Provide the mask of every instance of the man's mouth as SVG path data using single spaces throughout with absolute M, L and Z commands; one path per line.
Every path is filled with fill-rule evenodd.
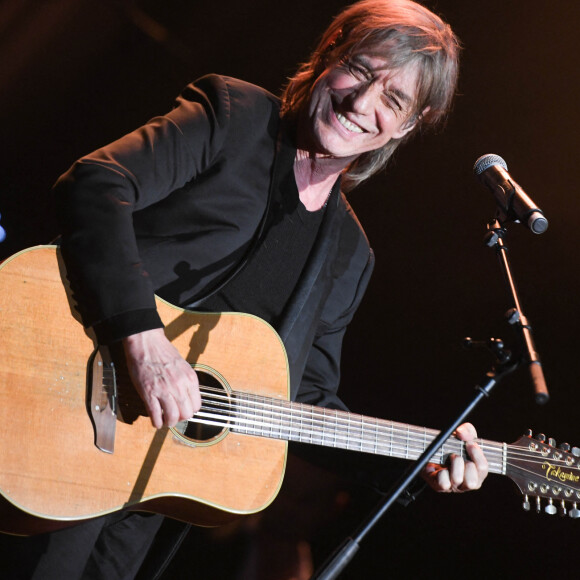
M 342 126 L 346 128 L 348 131 L 358 133 L 363 133 L 364 131 L 362 128 L 355 124 L 350 121 L 340 113 L 335 110 L 336 117 Z

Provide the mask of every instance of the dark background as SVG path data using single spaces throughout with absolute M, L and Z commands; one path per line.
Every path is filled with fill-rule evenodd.
M 401 150 L 388 170 L 349 196 L 377 255 L 376 272 L 362 306 L 345 340 L 342 395 L 354 411 L 441 429 L 456 414 L 489 364 L 486 356 L 461 349 L 463 336 L 512 338 L 502 315 L 511 305 L 494 252 L 482 244 L 486 224 L 494 215 L 494 199 L 472 176 L 473 163 L 481 154 L 498 153 L 507 161 L 511 174 L 544 210 L 551 225 L 546 233 L 537 237 L 518 224 L 509 226 L 507 242 L 525 313 L 531 320 L 551 395 L 548 405 L 536 406 L 529 377 L 523 369 L 505 381 L 471 416 L 482 437 L 510 443 L 528 428 L 580 446 L 578 423 L 580 360 L 576 335 L 580 275 L 578 267 L 580 203 L 575 182 L 580 81 L 577 42 L 580 5 L 570 0 L 477 1 L 443 0 L 424 2 L 448 20 L 464 44 L 459 95 L 445 132 L 421 136 Z M 0 222 L 8 236 L 0 246 L 0 259 L 31 245 L 48 242 L 59 233 L 51 211 L 50 186 L 76 159 L 172 107 L 174 97 L 187 82 L 210 71 L 236 76 L 278 92 L 299 61 L 305 60 L 327 21 L 347 3 L 339 0 L 296 0 L 286 3 L 263 0 L 163 0 L 114 1 L 110 0 L 4 0 L 0 5 L 0 130 L 2 135 L 0 165 Z M 411 507 L 390 512 L 367 539 L 346 574 L 350 578 L 402 577 L 540 578 L 574 572 L 580 521 L 522 512 L 520 494 L 509 479 L 493 475 L 480 492 L 456 496 L 425 493 Z

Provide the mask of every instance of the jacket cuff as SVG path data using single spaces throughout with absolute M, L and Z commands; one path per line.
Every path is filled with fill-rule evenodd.
M 118 341 L 128 336 L 141 332 L 157 328 L 163 328 L 164 326 L 156 309 L 141 309 L 123 313 L 106 320 L 93 325 L 93 329 L 96 335 L 99 344 L 107 345 Z

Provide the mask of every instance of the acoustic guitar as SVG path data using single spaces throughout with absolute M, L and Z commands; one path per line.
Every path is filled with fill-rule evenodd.
M 286 353 L 279 337 L 269 325 L 254 316 L 237 313 L 194 313 L 156 299 L 167 336 L 200 376 L 203 404 L 198 414 L 172 428 L 154 429 L 114 352 L 95 348 L 95 341 L 79 322 L 58 249 L 52 245 L 27 249 L 6 260 L 0 268 L 0 531 L 27 535 L 56 529 L 121 509 L 151 511 L 200 525 L 221 525 L 239 515 L 254 513 L 266 508 L 279 492 L 285 469 L 288 440 L 413 460 L 419 457 L 438 433 L 434 430 L 362 415 L 290 402 Z M 580 517 L 580 449 L 529 434 L 510 444 L 479 439 L 493 473 L 509 476 L 524 494 L 524 508 L 534 503 L 539 511 L 542 498 L 547 513 L 561 512 Z M 451 453 L 466 456 L 464 443 L 451 437 L 431 461 L 443 463 Z

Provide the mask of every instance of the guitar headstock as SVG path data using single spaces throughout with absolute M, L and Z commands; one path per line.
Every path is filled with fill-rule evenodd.
M 513 444 L 506 447 L 506 473 L 518 486 L 524 497 L 523 506 L 525 510 L 531 510 L 530 497 L 535 505 L 535 509 L 540 512 L 542 508 L 541 498 L 547 500 L 543 508 L 546 513 L 551 514 L 559 513 L 574 518 L 580 517 L 580 463 L 580 448 L 572 447 L 566 443 L 557 446 L 555 441 L 540 434 L 533 437 L 530 430 L 527 435 L 523 436 Z

